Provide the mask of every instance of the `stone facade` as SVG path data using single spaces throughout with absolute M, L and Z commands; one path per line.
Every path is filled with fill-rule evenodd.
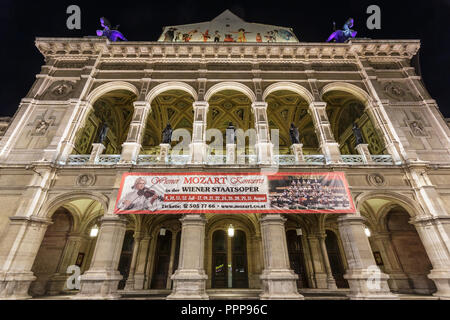
M 0 139 L 0 199 L 3 205 L 0 215 L 0 299 L 23 299 L 42 294 L 60 294 L 67 291 L 67 267 L 76 263 L 81 266 L 81 287 L 76 298 L 115 299 L 130 291 L 167 290 L 169 299 L 207 299 L 215 287 L 213 278 L 214 232 L 226 229 L 230 223 L 245 234 L 247 288 L 255 290 L 262 299 L 301 299 L 308 290 L 343 291 L 352 299 L 398 299 L 402 293 L 433 295 L 441 300 L 450 298 L 450 134 L 447 123 L 409 62 L 421 47 L 418 40 L 354 40 L 341 44 L 307 43 L 198 43 L 132 42 L 111 43 L 102 38 L 36 38 L 36 45 L 46 62 L 27 96 L 23 98 L 13 119 Z M 229 170 L 237 172 L 259 172 L 275 164 L 279 171 L 345 171 L 358 212 L 352 215 L 328 215 L 324 214 L 287 216 L 258 214 L 162 216 L 142 215 L 118 217 L 112 213 L 122 175 L 128 171 L 182 172 L 186 167 L 207 172 Z M 253 156 L 240 155 L 231 144 L 224 151 L 225 162 L 217 165 L 208 151 L 207 129 L 209 116 L 222 111 L 213 105 L 223 91 L 236 91 L 251 112 L 243 113 L 239 123 L 247 121 L 256 131 L 255 152 Z M 162 148 L 154 141 L 155 153 L 143 153 L 145 141 L 152 138 L 147 124 L 157 112 L 158 96 L 175 91 L 193 104 L 186 107 L 187 126 L 192 135 L 188 156 L 176 158 L 168 145 Z M 305 126 L 303 132 L 309 131 L 317 142 L 316 146 L 307 139 L 286 154 L 277 154 L 269 128 L 281 113 L 273 109 L 280 91 L 289 92 L 300 99 L 310 124 Z M 110 127 L 106 149 L 94 139 L 103 115 L 101 103 L 129 103 L 120 115 L 127 128 Z M 333 106 L 354 101 L 363 106 L 360 118 L 365 144 L 354 147 L 350 131 L 340 125 L 346 116 Z M 297 236 L 297 247 L 283 235 L 301 228 L 302 234 Z M 43 257 L 57 261 L 54 265 L 43 268 Z M 375 274 L 379 274 L 379 285 L 367 286 Z M 94 224 L 100 228 L 97 238 L 89 236 Z M 161 233 L 162 227 L 171 237 L 166 239 Z M 57 214 L 67 215 L 68 219 L 56 219 Z M 366 227 L 372 232 L 369 238 L 365 232 Z M 120 91 L 115 99 L 111 94 Z

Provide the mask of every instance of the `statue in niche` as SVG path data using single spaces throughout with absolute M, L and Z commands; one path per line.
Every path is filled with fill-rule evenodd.
M 354 136 L 356 140 L 356 146 L 357 146 L 364 143 L 363 137 L 360 129 L 354 121 L 352 129 Z
M 163 129 L 162 134 L 162 143 L 165 144 L 170 144 L 171 142 L 172 135 L 173 131 L 171 126 L 169 122 L 166 127 Z
M 102 143 L 105 141 L 107 134 L 109 130 L 109 128 L 106 123 L 103 123 L 102 127 L 101 128 L 97 139 L 98 143 Z
M 231 144 L 236 143 L 236 134 L 235 132 L 236 130 L 232 122 L 229 122 L 229 124 L 226 130 L 226 144 Z
M 294 126 L 294 123 L 291 123 L 291 125 L 289 131 L 292 144 L 298 144 L 300 143 L 299 132 L 298 128 Z

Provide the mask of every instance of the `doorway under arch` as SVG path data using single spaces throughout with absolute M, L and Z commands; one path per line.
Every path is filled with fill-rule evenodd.
M 249 288 L 248 275 L 247 248 L 247 241 L 245 232 L 241 230 L 236 230 L 233 237 L 228 236 L 224 230 L 217 230 L 213 233 L 212 240 L 212 277 L 211 288 Z
M 341 257 L 340 249 L 338 243 L 338 239 L 335 233 L 330 230 L 326 230 L 326 234 L 325 243 L 332 273 L 334 279 L 338 288 L 349 288 L 349 285 L 346 279 L 344 278 L 345 270 Z
M 293 271 L 298 275 L 297 284 L 297 288 L 307 288 L 309 287 L 306 267 L 303 247 L 301 239 L 301 235 L 297 235 L 296 230 L 288 230 L 286 233 L 287 245 L 290 264 Z

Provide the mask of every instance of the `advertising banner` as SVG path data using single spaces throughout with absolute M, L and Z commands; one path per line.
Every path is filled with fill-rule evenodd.
M 286 172 L 273 174 L 245 173 L 219 173 L 188 172 L 184 173 L 124 173 L 115 208 L 115 214 L 172 214 L 195 213 L 319 213 L 355 213 L 355 209 L 345 176 L 343 172 L 324 172 L 312 173 Z

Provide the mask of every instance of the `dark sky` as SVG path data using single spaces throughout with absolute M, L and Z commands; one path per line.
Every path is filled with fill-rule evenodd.
M 450 0 L 402 1 L 351 0 L 266 1 L 223 1 L 217 0 L 203 1 L 173 0 L 145 1 L 129 0 L 115 1 L 93 0 L 87 1 L 65 0 L 53 1 L 43 0 L 27 1 L 0 0 L 1 71 L 0 116 L 12 116 L 16 110 L 21 98 L 25 96 L 32 84 L 44 61 L 34 44 L 35 37 L 78 37 L 95 34 L 95 30 L 99 27 L 99 17 L 106 16 L 113 25 L 120 24 L 120 31 L 131 41 L 156 41 L 164 26 L 209 21 L 228 8 L 246 21 L 292 27 L 300 41 L 311 42 L 324 42 L 331 32 L 333 20 L 339 29 L 349 16 L 355 19 L 354 29 L 358 31 L 358 36 L 376 39 L 420 39 L 422 43 L 420 54 L 421 69 L 425 84 L 431 95 L 437 101 L 441 111 L 445 117 L 450 117 L 450 8 Z M 81 11 L 81 30 L 67 30 L 66 25 L 67 16 L 66 8 L 72 4 L 80 5 Z M 371 3 L 381 7 L 381 30 L 369 30 L 366 26 L 367 15 L 366 10 Z

